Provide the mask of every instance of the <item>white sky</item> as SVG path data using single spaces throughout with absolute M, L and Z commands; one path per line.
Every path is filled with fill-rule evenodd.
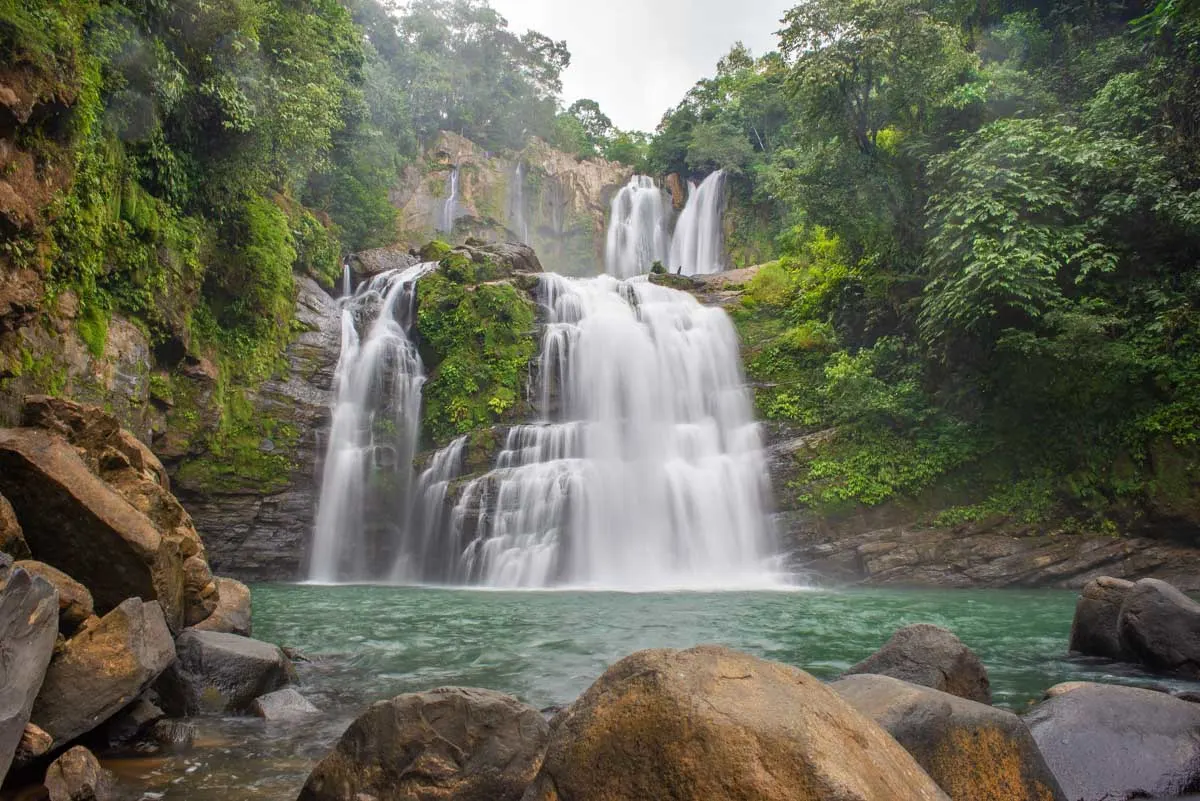
M 718 60 L 736 40 L 742 40 L 757 56 L 776 48 L 781 16 L 801 0 L 491 0 L 491 5 L 505 17 L 515 32 L 533 28 L 557 40 L 566 39 L 573 61 L 563 77 L 565 105 L 586 96 L 595 100 L 619 128 L 653 132 L 665 110 L 676 105 L 698 79 L 713 74 Z

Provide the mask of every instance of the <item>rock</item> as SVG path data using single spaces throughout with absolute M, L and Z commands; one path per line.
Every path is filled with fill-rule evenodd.
M 1137 582 L 1128 592 L 1120 611 L 1119 628 L 1121 646 L 1129 656 L 1146 666 L 1156 670 L 1175 673 L 1200 679 L 1200 605 L 1166 582 L 1155 579 L 1144 579 Z
M 203 622 L 210 616 L 219 604 L 219 588 L 215 581 L 208 564 L 201 555 L 192 555 L 183 562 L 185 604 L 184 619 L 185 625 L 192 626 Z
M 850 668 L 845 675 L 870 674 L 890 676 L 910 683 L 935 689 L 985 704 L 991 704 L 990 682 L 985 668 L 977 656 L 950 631 L 930 624 L 915 624 L 899 629 L 883 647 L 865 660 Z
M 117 745 L 131 741 L 137 738 L 166 716 L 165 712 L 144 695 L 143 695 L 111 719 L 106 727 L 107 739 L 110 745 Z
M 1045 691 L 1043 695 L 1043 700 L 1057 697 L 1082 687 L 1095 686 L 1104 686 L 1093 682 L 1079 681 L 1069 681 L 1054 685 Z
M 58 605 L 55 591 L 49 583 L 23 570 L 16 569 L 11 572 L 0 594 L 0 783 L 6 776 L 24 732 L 52 656 L 58 629 Z
M 351 255 L 349 261 L 354 272 L 364 278 L 370 277 L 390 270 L 403 269 L 413 266 L 419 262 L 418 258 L 409 253 L 405 248 L 394 246 L 363 251 Z
M 90 592 L 84 586 L 56 568 L 41 562 L 25 560 L 15 563 L 16 566 L 42 578 L 57 590 L 59 610 L 59 628 L 64 635 L 69 636 L 79 628 L 94 612 L 93 600 Z
M 192 627 L 197 631 L 213 631 L 236 634 L 248 637 L 252 635 L 252 620 L 251 593 L 246 585 L 236 580 L 217 576 L 215 580 L 219 593 L 219 600 L 211 615 L 201 622 Z
M 37 429 L 0 429 L 0 490 L 9 498 L 23 523 L 25 536 L 35 556 L 70 575 L 89 589 L 100 614 L 106 613 L 131 597 L 159 601 L 169 623 L 178 627 L 183 621 L 183 585 L 182 562 L 178 545 L 163 538 L 150 521 L 90 470 L 74 448 L 60 438 Z
M 1086 583 L 1077 604 L 1071 630 L 1069 650 L 1085 655 L 1102 657 L 1119 660 L 1125 657 L 1120 643 L 1118 621 L 1122 604 L 1133 583 L 1125 580 L 1102 576 Z
M 1135 688 L 1098 684 L 1078 687 L 1039 704 L 1024 718 L 1047 763 L 1071 801 L 1125 801 L 1136 798 L 1170 797 L 1200 788 L 1200 707 L 1162 693 Z
M 251 711 L 257 716 L 273 722 L 301 719 L 312 714 L 319 714 L 320 710 L 316 707 L 295 689 L 289 687 L 269 693 L 254 700 L 251 706 Z
M 196 728 L 194 723 L 182 720 L 160 720 L 153 727 L 151 735 L 156 742 L 165 747 L 182 750 L 189 748 L 193 745 L 196 735 Z
M 945 795 L 898 743 L 818 680 L 803 671 L 722 648 L 703 646 L 684 651 L 656 650 L 639 652 L 616 663 L 554 722 L 544 763 L 523 801 L 586 801 L 606 799 L 703 799 L 713 801 L 822 799 L 828 801 L 947 799 Z
M 23 766 L 44 755 L 50 751 L 53 745 L 53 738 L 46 732 L 35 724 L 30 723 L 25 726 L 12 763 L 18 767 Z
M 518 801 L 537 772 L 548 737 L 548 726 L 537 711 L 508 696 L 489 690 L 443 687 L 433 691 L 403 695 L 373 705 L 348 728 L 335 747 L 312 771 L 297 801 L 355 801 L 361 798 L 395 801 Z
M 106 615 L 95 626 L 85 628 L 69 640 L 51 662 L 30 719 L 54 737 L 56 746 L 64 744 L 102 724 L 139 696 L 176 658 L 168 627 L 158 604 L 131 598 Z
M 49 794 L 50 801 L 108 801 L 116 797 L 111 788 L 112 783 L 110 775 L 101 766 L 93 754 L 87 749 L 81 746 L 76 746 L 65 753 L 52 763 L 47 771 L 44 784 Z
M 176 643 L 178 659 L 157 686 L 165 708 L 173 715 L 190 715 L 202 712 L 242 711 L 248 709 L 254 699 L 287 685 L 292 677 L 292 667 L 280 648 L 271 644 L 233 634 L 189 629 L 182 633 Z
M 1174 697 L 1184 701 L 1195 703 L 1200 703 L 1200 691 L 1185 691 L 1174 694 Z
M 29 559 L 32 555 L 24 538 L 22 530 L 12 506 L 4 496 L 0 494 L 0 553 L 8 554 L 14 559 L 20 560 Z
M 951 798 L 975 801 L 1066 801 L 1025 724 L 1013 713 L 890 677 L 862 674 L 844 678 L 829 685 L 860 712 L 874 720 L 902 745 Z

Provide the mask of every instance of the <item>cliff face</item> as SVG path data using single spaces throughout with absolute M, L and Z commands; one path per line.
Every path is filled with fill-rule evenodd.
M 606 216 L 612 196 L 633 175 L 630 167 L 597 159 L 580 161 L 535 139 L 520 154 L 491 154 L 455 133 L 443 132 L 420 163 L 408 166 L 392 194 L 392 201 L 401 211 L 402 239 L 416 247 L 436 236 L 458 244 L 470 236 L 492 241 L 523 241 L 534 247 L 546 270 L 579 276 L 602 271 Z M 447 203 L 456 182 L 457 188 L 455 203 Z

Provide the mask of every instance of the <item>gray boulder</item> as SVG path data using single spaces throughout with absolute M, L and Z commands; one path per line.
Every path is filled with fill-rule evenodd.
M 931 688 L 985 704 L 991 704 L 990 683 L 986 669 L 978 657 L 949 630 L 930 624 L 913 624 L 898 630 L 884 646 L 866 659 L 849 669 L 844 675 L 869 674 L 890 676 L 910 683 Z
M 178 659 L 157 686 L 165 709 L 172 715 L 185 716 L 205 712 L 245 711 L 256 698 L 285 686 L 293 678 L 291 663 L 278 646 L 234 634 L 187 629 L 181 634 L 176 643 Z
M 1165 798 L 1200 789 L 1200 706 L 1149 690 L 1110 685 L 1082 684 L 1039 704 L 1024 718 L 1047 763 L 1071 801 L 1130 801 L 1136 798 Z
M 885 676 L 863 674 L 849 676 L 831 684 L 832 688 L 860 712 L 876 722 L 897 740 L 952 799 L 978 801 L 1065 801 L 1065 797 L 1025 724 L 1014 713 Z
M 57 747 L 101 725 L 141 695 L 174 660 L 175 650 L 161 609 L 157 603 L 131 598 L 70 639 L 52 659 L 30 719 L 53 737 Z
M 1131 658 L 1152 669 L 1200 679 L 1200 605 L 1171 585 L 1156 579 L 1141 579 L 1129 590 L 1120 611 L 1119 628 L 1121 647 Z
M 396 801 L 518 801 L 540 765 L 548 734 L 548 726 L 537 710 L 503 694 L 483 689 L 444 688 L 428 692 L 404 695 L 375 704 L 349 726 L 333 751 L 315 767 L 299 796 L 299 801 L 352 801 L 361 798 Z
M 1120 642 L 1118 625 L 1121 608 L 1128 593 L 1134 586 L 1133 582 L 1105 576 L 1091 580 L 1084 586 L 1076 608 L 1070 636 L 1069 650 L 1080 654 L 1121 660 L 1126 658 Z
M 111 776 L 100 765 L 96 758 L 87 748 L 76 746 L 66 752 L 51 764 L 46 774 L 44 782 L 50 801 L 110 801 L 116 797 L 112 787 Z
M 56 592 L 49 583 L 22 570 L 11 570 L 0 594 L 0 783 L 7 774 L 21 740 L 52 656 L 58 630 L 58 604 Z
M 270 722 L 279 722 L 297 720 L 313 714 L 319 714 L 320 710 L 294 688 L 287 687 L 267 694 L 254 700 L 251 706 L 252 713 Z

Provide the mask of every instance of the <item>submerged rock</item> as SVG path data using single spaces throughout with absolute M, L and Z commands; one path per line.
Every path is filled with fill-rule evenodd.
M 1200 678 L 1200 605 L 1171 585 L 1156 579 L 1143 579 L 1134 584 L 1125 597 L 1120 613 L 1119 626 L 1121 646 L 1128 655 L 1149 668 Z
M 178 659 L 157 685 L 165 710 L 176 715 L 190 715 L 202 712 L 244 711 L 257 698 L 289 684 L 293 668 L 280 648 L 271 644 L 233 634 L 189 629 L 180 635 L 176 643 Z
M 148 731 L 153 725 L 166 716 L 164 711 L 147 697 L 143 695 L 111 719 L 105 729 L 107 739 L 110 745 L 118 745 L 134 740 Z
M 58 608 L 55 590 L 48 582 L 17 568 L 10 573 L 0 593 L 0 783 L 5 778 L 20 743 L 53 652 L 57 634 Z
M 212 631 L 228 633 L 249 637 L 252 633 L 252 617 L 251 594 L 249 588 L 240 581 L 218 576 L 215 580 L 219 591 L 219 600 L 211 615 L 201 622 L 192 627 L 198 631 Z
M 1039 704 L 1024 718 L 1047 763 L 1071 801 L 1130 801 L 1136 798 L 1167 798 L 1200 789 L 1200 706 L 1149 690 L 1110 685 L 1088 684 L 1071 689 Z
M 914 624 L 899 629 L 885 645 L 869 657 L 848 670 L 845 675 L 872 674 L 888 676 L 985 704 L 991 704 L 990 683 L 986 669 L 978 657 L 949 630 L 930 624 Z
M 1134 583 L 1125 580 L 1104 576 L 1087 582 L 1077 603 L 1070 636 L 1069 650 L 1083 655 L 1104 657 L 1118 660 L 1126 657 L 1120 641 L 1118 623 L 1122 605 Z
M 73 633 L 89 618 L 94 614 L 93 598 L 87 588 L 61 571 L 45 563 L 29 560 L 15 562 L 16 566 L 42 578 L 57 590 L 59 609 L 59 628 L 64 635 L 69 636 Z
M 380 801 L 518 801 L 537 772 L 547 740 L 548 726 L 538 711 L 510 697 L 487 689 L 443 688 L 428 692 L 408 694 L 375 704 L 349 726 L 332 753 L 315 768 L 299 796 L 299 801 L 354 801 L 368 797 Z
M 1025 724 L 1014 713 L 886 676 L 865 674 L 848 676 L 830 686 L 858 710 L 875 721 L 899 742 L 954 801 L 1067 801 Z
M 946 799 L 946 795 L 894 739 L 822 683 L 803 671 L 719 647 L 704 646 L 683 651 L 655 650 L 639 652 L 616 663 L 575 702 L 555 719 L 544 763 L 523 801 L 598 801 L 610 799 L 701 799 L 715 801 L 820 799 L 824 801 L 880 801 Z
M 112 781 L 110 775 L 102 768 L 94 755 L 86 747 L 76 746 L 65 753 L 52 763 L 47 771 L 44 782 L 50 801 L 109 801 L 116 797 L 112 789 Z
M 175 650 L 161 610 L 157 603 L 131 598 L 69 640 L 51 662 L 33 709 L 31 720 L 49 733 L 60 746 L 99 726 L 139 696 L 175 660 Z
M 290 721 L 303 718 L 321 711 L 295 689 L 289 687 L 272 692 L 255 699 L 251 706 L 251 711 L 257 716 L 272 722 Z

